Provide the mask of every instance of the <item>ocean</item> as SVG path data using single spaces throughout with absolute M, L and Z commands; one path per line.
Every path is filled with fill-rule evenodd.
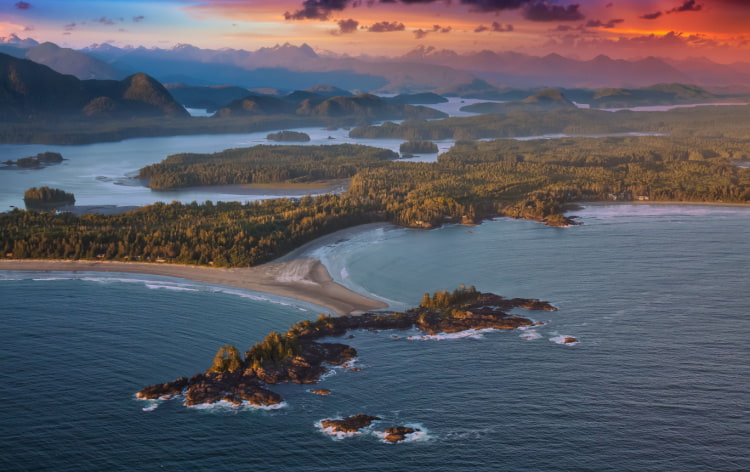
M 417 304 L 424 292 L 457 287 L 461 283 L 507 296 L 541 298 L 559 307 L 559 312 L 516 312 L 546 323 L 527 331 L 496 331 L 423 340 L 414 332 L 357 332 L 344 341 L 359 350 L 360 373 L 336 368 L 315 387 L 331 389 L 329 397 L 311 394 L 309 385 L 272 386 L 287 400 L 282 408 L 270 410 L 226 407 L 186 408 L 179 401 L 143 402 L 133 396 L 141 387 L 206 370 L 219 346 L 234 344 L 243 351 L 273 330 L 285 330 L 293 322 L 316 317 L 321 308 L 281 298 L 171 278 L 129 274 L 0 272 L 2 336 L 0 382 L 0 469 L 4 471 L 196 470 L 349 471 L 750 471 L 750 250 L 750 208 L 665 205 L 595 205 L 578 212 L 584 225 L 554 229 L 529 221 L 498 219 L 475 227 L 451 226 L 429 231 L 373 226 L 328 245 L 311 249 L 309 254 L 323 259 L 336 280 L 365 294 L 386 299 L 399 309 Z M 321 420 L 361 413 L 382 417 L 368 430 L 352 437 L 332 438 L 315 425 Z M 422 431 L 410 442 L 386 445 L 378 434 L 395 425 L 414 425 Z M 561 335 L 579 338 L 577 346 L 560 344 Z

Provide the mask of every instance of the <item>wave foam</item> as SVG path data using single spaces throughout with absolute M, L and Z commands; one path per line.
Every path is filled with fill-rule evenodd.
M 241 410 L 263 410 L 267 411 L 276 410 L 289 406 L 285 401 L 274 405 L 255 405 L 243 400 L 239 405 L 225 400 L 222 400 L 214 403 L 205 403 L 194 405 L 184 405 L 188 408 L 200 410 L 206 410 L 225 411 L 230 410 L 234 411 Z
M 198 292 L 199 290 L 195 288 L 177 286 L 166 284 L 155 284 L 145 283 L 145 286 L 150 289 L 164 289 L 168 290 L 179 291 Z
M 525 340 L 529 341 L 542 338 L 542 336 L 539 332 L 531 330 L 527 330 L 522 332 L 519 336 L 520 337 Z
M 357 431 L 353 432 L 345 432 L 337 431 L 332 427 L 324 428 L 322 424 L 323 419 L 314 424 L 320 431 L 336 440 L 341 440 L 354 437 L 372 433 L 372 429 L 374 425 L 378 420 L 374 420 L 372 424 Z M 342 419 L 340 418 L 333 418 L 336 419 Z
M 429 341 L 433 341 L 448 340 L 469 338 L 472 339 L 482 339 L 484 334 L 490 332 L 497 330 L 493 328 L 485 328 L 483 329 L 472 329 L 451 333 L 439 333 L 435 335 L 417 335 L 409 336 L 406 338 L 410 340 Z
M 91 273 L 72 273 L 63 275 L 59 273 L 46 275 L 33 271 L 30 280 L 36 281 L 64 281 L 77 280 L 107 285 L 116 283 L 141 284 L 150 289 L 162 289 L 174 291 L 220 293 L 235 296 L 246 299 L 290 307 L 300 311 L 306 312 L 311 311 L 295 303 L 292 300 L 274 296 L 267 296 L 254 292 L 207 284 L 174 282 L 157 278 L 150 278 L 130 277 L 118 275 L 109 276 L 105 275 L 91 275 Z M 14 278 L 0 277 L 0 280 L 29 280 L 16 275 Z

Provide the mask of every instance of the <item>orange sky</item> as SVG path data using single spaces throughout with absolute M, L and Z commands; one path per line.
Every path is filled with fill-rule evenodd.
M 82 47 L 97 42 L 110 42 L 116 45 L 172 46 L 178 43 L 187 43 L 206 48 L 226 47 L 252 49 L 287 42 L 298 44 L 305 42 L 317 49 L 349 54 L 399 55 L 419 45 L 465 51 L 488 49 L 498 51 L 511 50 L 540 55 L 552 52 L 585 59 L 602 53 L 618 58 L 644 57 L 650 55 L 679 58 L 705 56 L 719 62 L 750 61 L 750 0 L 547 0 L 276 0 L 272 1 L 250 0 L 41 0 L 11 1 L 0 4 L 0 36 L 11 34 L 56 42 L 63 46 Z

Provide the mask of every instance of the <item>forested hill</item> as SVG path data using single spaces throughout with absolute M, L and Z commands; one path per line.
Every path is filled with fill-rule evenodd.
M 73 76 L 58 73 L 46 66 L 24 59 L 20 59 L 0 53 L 0 120 L 28 120 L 63 116 L 68 117 L 119 118 L 159 116 L 170 117 L 187 117 L 188 113 L 169 93 L 159 82 L 143 73 L 135 74 L 120 81 L 112 80 L 80 80 Z
M 287 145 L 262 145 L 249 148 L 231 149 L 211 154 L 179 154 L 170 156 L 162 162 L 142 168 L 139 173 L 138 178 L 149 179 L 149 187 L 159 189 L 211 185 L 291 182 L 305 182 L 326 179 L 350 178 L 360 170 L 366 168 L 373 168 L 383 164 L 387 161 L 399 158 L 399 154 L 389 150 L 367 146 L 350 144 L 321 146 Z

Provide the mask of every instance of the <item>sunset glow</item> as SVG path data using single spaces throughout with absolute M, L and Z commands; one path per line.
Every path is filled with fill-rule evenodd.
M 203 48 L 255 49 L 289 42 L 295 44 L 307 43 L 314 48 L 341 54 L 400 55 L 419 45 L 463 51 L 516 51 L 539 55 L 554 53 L 582 58 L 605 54 L 615 58 L 632 58 L 658 55 L 679 58 L 704 56 L 719 62 L 743 61 L 750 56 L 750 36 L 746 31 L 750 22 L 750 2 L 735 0 L 625 0 L 608 2 L 585 0 L 480 0 L 436 1 L 284 0 L 277 1 L 243 0 L 162 0 L 148 2 L 137 0 L 94 1 L 90 0 L 29 0 L 0 4 L 0 36 L 13 34 L 70 47 L 84 47 L 94 43 L 109 43 L 119 46 L 171 47 L 184 42 Z

